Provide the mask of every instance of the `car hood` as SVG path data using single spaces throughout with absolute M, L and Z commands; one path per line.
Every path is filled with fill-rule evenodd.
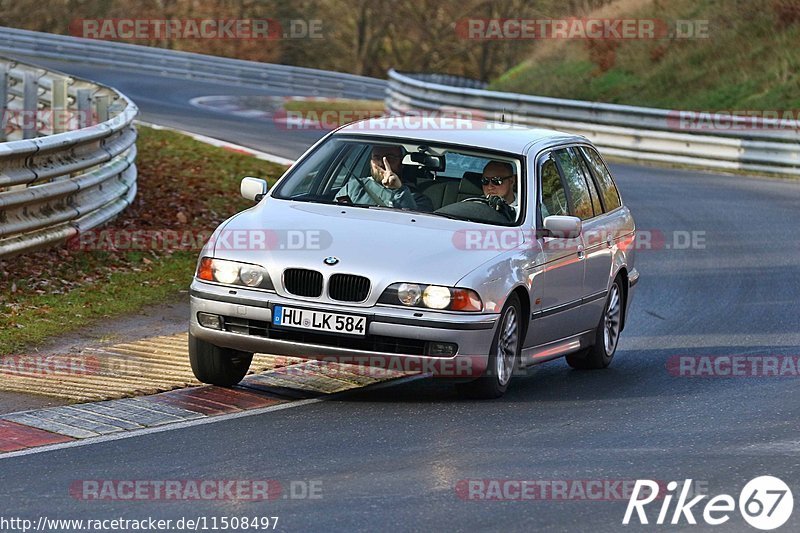
M 475 241 L 486 234 L 512 230 L 506 228 L 384 208 L 364 208 L 290 201 L 267 198 L 258 205 L 233 217 L 215 232 L 214 256 L 222 258 L 258 264 L 266 267 L 276 285 L 285 268 L 305 268 L 320 271 L 326 277 L 334 273 L 357 274 L 371 278 L 374 290 L 402 281 L 452 286 L 465 275 L 501 253 L 495 246 L 475 246 Z M 324 262 L 326 258 L 336 258 L 336 264 L 329 265 Z M 473 237 L 470 245 L 464 244 L 467 233 Z

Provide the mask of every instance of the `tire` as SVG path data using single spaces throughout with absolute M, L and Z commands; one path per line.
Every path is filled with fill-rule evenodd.
M 589 348 L 566 356 L 567 363 L 574 369 L 600 369 L 607 368 L 612 362 L 618 343 L 621 327 L 622 310 L 624 306 L 624 300 L 621 279 L 616 277 L 609 292 L 601 319 L 596 330 L 594 344 Z
M 473 381 L 456 385 L 459 395 L 466 398 L 475 399 L 494 399 L 503 396 L 507 389 L 514 371 L 518 366 L 520 355 L 522 339 L 521 315 L 519 297 L 513 293 L 508 299 L 502 311 L 497 330 L 494 336 L 489 355 L 487 369 L 481 377 Z
M 199 339 L 189 333 L 189 356 L 191 367 L 196 378 L 201 382 L 225 387 L 229 387 L 239 383 L 248 371 L 254 354 L 230 349 L 221 348 Z

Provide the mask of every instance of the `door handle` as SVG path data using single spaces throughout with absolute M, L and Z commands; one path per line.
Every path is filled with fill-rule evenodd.
M 583 246 L 579 246 L 577 251 L 577 255 L 579 260 L 583 260 L 585 257 L 585 251 Z
M 608 234 L 606 238 L 606 241 L 607 245 L 609 248 L 613 246 L 614 240 L 613 236 L 610 234 Z

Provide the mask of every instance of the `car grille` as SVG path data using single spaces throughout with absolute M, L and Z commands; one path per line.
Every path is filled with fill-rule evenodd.
M 265 321 L 250 320 L 245 318 L 224 316 L 224 330 L 236 333 L 309 344 L 366 351 L 390 353 L 409 355 L 424 355 L 426 341 L 414 339 L 399 338 L 387 336 L 371 335 L 364 337 L 352 337 L 305 331 L 273 328 L 271 324 Z
M 340 301 L 359 302 L 366 300 L 370 289 L 370 279 L 361 276 L 346 274 L 335 274 L 330 277 L 329 283 L 328 292 L 331 299 Z
M 316 271 L 304 269 L 285 269 L 283 276 L 283 282 L 285 290 L 296 295 L 306 297 L 319 297 L 322 293 L 322 289 L 323 279 L 322 274 Z

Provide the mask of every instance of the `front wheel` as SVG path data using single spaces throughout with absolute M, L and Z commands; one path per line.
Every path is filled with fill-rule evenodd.
M 621 329 L 622 307 L 624 303 L 620 278 L 616 278 L 610 288 L 603 314 L 595 333 L 595 341 L 593 346 L 580 352 L 570 354 L 566 356 L 567 363 L 574 369 L 600 369 L 608 367 L 613 359 L 617 346 Z
M 219 347 L 197 338 L 189 333 L 189 355 L 191 367 L 196 378 L 201 382 L 225 387 L 229 387 L 239 383 L 248 372 L 254 354 Z
M 513 293 L 508 299 L 503 309 L 497 330 L 494 337 L 488 360 L 487 368 L 483 376 L 473 381 L 456 385 L 460 396 L 475 399 L 492 399 L 501 397 L 506 391 L 514 370 L 518 364 L 521 342 L 521 317 L 519 297 Z

